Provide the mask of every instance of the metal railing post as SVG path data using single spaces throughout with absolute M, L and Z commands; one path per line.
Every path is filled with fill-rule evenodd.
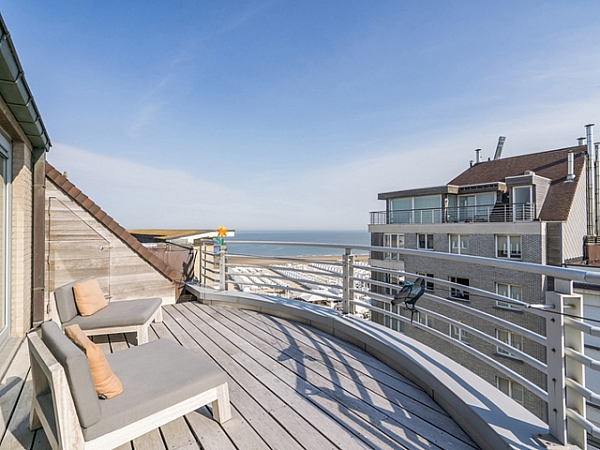
M 583 449 L 587 449 L 587 432 L 580 423 L 567 416 L 567 442 L 578 446 Z M 584 355 L 584 333 L 580 330 L 567 326 L 565 329 L 565 347 L 573 350 Z M 582 418 L 586 419 L 586 400 L 581 393 L 573 389 L 566 389 L 566 406 L 579 414 Z M 567 356 L 565 364 L 566 378 L 571 379 L 585 387 L 585 369 L 582 363 Z M 569 308 L 569 314 L 574 315 L 579 317 L 583 317 L 583 301 L 581 296 L 575 295 L 563 298 L 568 302 Z M 582 319 L 574 319 L 580 321 Z
M 199 284 L 205 286 L 206 284 L 206 268 L 207 262 L 206 255 L 207 249 L 206 242 L 202 241 L 200 249 L 200 267 Z
M 355 314 L 355 306 L 351 302 L 354 298 L 354 282 L 351 277 L 354 277 L 354 256 L 351 248 L 346 248 L 343 257 L 343 305 L 342 304 L 344 314 Z
M 564 320 L 562 314 L 564 310 L 563 297 L 559 292 L 550 291 L 546 293 L 546 304 L 553 304 L 555 314 L 547 314 L 546 319 L 546 327 L 547 345 L 546 349 L 547 357 L 547 380 L 548 402 L 548 422 L 550 434 L 558 440 L 560 444 L 565 444 L 567 439 L 566 428 L 566 411 L 564 358 Z M 558 283 L 559 279 L 554 282 Z
M 584 368 L 582 364 L 565 356 L 565 346 L 583 354 L 584 350 L 583 332 L 570 327 L 564 327 L 564 315 L 565 306 L 569 306 L 569 313 L 581 317 L 583 312 L 582 297 L 573 294 L 573 280 L 561 279 L 556 278 L 555 283 L 555 292 L 546 292 L 546 303 L 555 305 L 552 313 L 547 315 L 546 321 L 547 349 L 548 408 L 549 432 L 562 444 L 574 444 L 586 449 L 587 435 L 585 429 L 578 423 L 567 416 L 567 408 L 574 410 L 581 416 L 585 418 L 586 411 L 585 400 L 582 395 L 574 390 L 566 388 L 566 379 L 569 378 L 585 386 Z
M 225 244 L 220 244 L 219 261 L 219 291 L 227 291 L 226 273 L 226 269 L 227 249 Z

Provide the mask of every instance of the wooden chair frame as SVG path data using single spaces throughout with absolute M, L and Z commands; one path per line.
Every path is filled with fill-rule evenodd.
M 153 316 L 148 319 L 144 324 L 140 325 L 121 326 L 108 328 L 86 329 L 81 330 L 88 336 L 135 332 L 136 334 L 138 345 L 143 344 L 148 342 L 148 328 L 152 322 L 163 322 L 162 304 Z M 56 322 L 62 330 L 62 323 L 58 311 L 54 294 L 51 297 L 51 310 L 52 312 L 51 317 L 54 322 Z
M 117 447 L 137 437 L 208 404 L 212 404 L 213 418 L 221 424 L 231 418 L 228 386 L 227 382 L 178 403 L 174 404 L 163 410 L 90 441 L 85 441 L 64 369 L 43 342 L 37 332 L 28 333 L 28 341 L 33 383 L 33 396 L 30 414 L 29 427 L 32 430 L 43 427 L 52 449 L 77 450 L 100 450 Z M 51 402 L 48 401 L 48 391 L 51 395 Z

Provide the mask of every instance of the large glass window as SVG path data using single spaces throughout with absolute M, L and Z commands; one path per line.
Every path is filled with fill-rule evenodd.
M 535 213 L 533 209 L 532 196 L 532 186 L 524 186 L 522 187 L 514 187 L 513 190 L 512 202 L 513 206 L 513 217 L 515 221 L 533 220 L 535 217 Z
M 430 196 L 426 196 L 414 197 L 414 223 L 441 223 L 441 195 L 432 195 Z
M 509 235 L 496 235 L 496 255 L 498 258 L 521 259 L 522 254 L 521 249 L 521 236 Z
M 413 223 L 413 213 L 412 196 L 407 198 L 403 198 L 391 199 L 389 203 L 390 215 L 389 219 L 389 223 L 393 224 L 398 223 Z

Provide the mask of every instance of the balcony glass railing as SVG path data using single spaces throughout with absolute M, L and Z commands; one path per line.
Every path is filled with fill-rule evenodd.
M 197 284 L 215 289 L 251 292 L 301 300 L 312 303 L 322 304 L 367 320 L 376 319 L 398 330 L 414 327 L 462 350 L 499 373 L 506 382 L 497 386 L 501 390 L 512 383 L 541 400 L 546 407 L 550 434 L 563 444 L 575 444 L 586 449 L 587 437 L 600 438 L 600 426 L 586 418 L 586 404 L 600 404 L 600 393 L 592 391 L 585 383 L 585 370 L 600 371 L 600 363 L 584 353 L 584 334 L 600 337 L 597 321 L 583 319 L 582 297 L 573 292 L 573 281 L 600 284 L 600 273 L 511 261 L 420 250 L 384 248 L 386 253 L 412 254 L 444 261 L 448 264 L 468 263 L 554 278 L 555 290 L 546 292 L 544 304 L 532 304 L 452 281 L 427 277 L 426 301 L 417 306 L 418 313 L 414 321 L 406 309 L 389 307 L 404 280 L 415 280 L 417 274 L 377 267 L 375 259 L 383 259 L 383 248 L 378 247 L 272 242 L 250 242 L 236 241 L 235 245 L 292 246 L 305 248 L 300 253 L 311 253 L 309 248 L 326 247 L 340 253 L 339 258 L 320 259 L 316 257 L 271 257 L 228 254 L 225 244 L 216 253 L 212 242 L 207 241 L 197 248 Z M 453 300 L 450 293 L 459 291 L 493 305 L 508 305 L 511 309 L 546 319 L 541 329 L 534 330 L 473 307 L 471 302 Z M 503 362 L 518 360 L 530 369 L 517 371 Z M 544 374 L 544 382 L 534 381 L 528 375 L 532 370 Z M 543 350 L 533 352 L 522 347 L 524 341 L 536 344 Z M 371 260 L 365 255 L 358 255 L 355 251 L 370 252 Z M 490 334 L 490 329 L 504 331 Z M 492 355 L 488 348 L 496 348 Z
M 382 211 L 370 212 L 371 218 L 370 224 L 374 225 L 389 224 L 425 224 L 448 223 L 491 222 L 505 222 L 532 221 L 536 219 L 536 212 L 535 203 L 528 202 L 521 204 L 503 204 L 437 208 L 423 209 Z

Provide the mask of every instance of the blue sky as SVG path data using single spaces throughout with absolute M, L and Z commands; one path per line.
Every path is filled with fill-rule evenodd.
M 574 145 L 588 123 L 600 123 L 600 49 L 598 28 L 600 1 L 456 1 L 174 1 L 0 0 L 0 7 L 53 144 L 47 159 L 126 228 L 215 228 L 221 224 L 231 229 L 366 229 L 370 211 L 385 209 L 376 193 L 446 183 L 468 167 L 476 148 L 483 148 L 483 158 L 492 157 L 499 134 L 507 136 L 504 155 L 508 156 Z

